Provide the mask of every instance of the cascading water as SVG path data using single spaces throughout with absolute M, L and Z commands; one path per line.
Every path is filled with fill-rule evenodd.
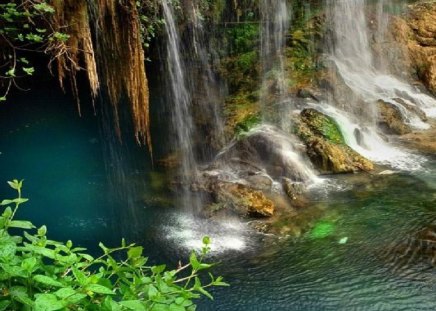
M 271 123 L 276 123 L 281 130 L 288 133 L 292 130 L 291 117 L 291 113 L 295 108 L 288 93 L 288 84 L 289 80 L 286 73 L 285 60 L 286 38 L 289 30 L 290 22 L 290 11 L 286 0 L 262 0 L 260 3 L 261 21 L 261 35 L 260 58 L 262 69 L 262 74 L 261 103 L 264 122 Z M 297 142 L 285 136 L 279 129 L 272 126 L 262 126 L 251 130 L 251 135 L 263 132 L 276 140 L 277 145 L 273 147 L 282 152 L 283 157 L 294 163 L 295 170 L 302 175 L 309 184 L 316 184 L 319 180 L 313 170 L 309 162 L 304 160 L 295 147 Z M 272 114 L 273 118 L 269 118 Z
M 221 148 L 224 144 L 224 126 L 220 109 L 226 92 L 223 83 L 219 81 L 216 75 L 212 69 L 215 63 L 219 63 L 219 57 L 216 53 L 216 51 L 207 36 L 207 33 L 210 33 L 211 29 L 205 29 L 204 19 L 201 15 L 199 4 L 200 1 L 197 0 L 192 2 L 192 47 L 197 60 L 196 66 L 198 69 L 198 73 L 202 86 L 203 90 L 201 98 L 201 112 L 208 121 L 209 127 L 206 132 L 210 137 L 210 142 L 214 145 L 212 149 Z M 213 157 L 212 150 L 204 151 L 208 153 L 202 157 L 209 160 Z M 198 92 L 198 85 L 192 85 L 192 92 Z
M 266 0 L 262 0 L 260 4 L 261 20 L 261 46 L 260 51 L 262 71 L 262 86 L 261 101 L 262 107 L 265 111 L 267 103 L 272 99 L 283 106 L 286 102 L 287 109 L 291 109 L 291 102 L 287 96 L 286 87 L 287 81 L 286 76 L 284 55 L 286 43 L 286 36 L 289 26 L 289 12 L 287 6 L 286 0 L 276 0 L 270 1 Z M 281 120 L 285 128 L 288 122 Z
M 416 129 L 425 129 L 429 127 L 414 111 L 422 110 L 429 116 L 435 116 L 436 108 L 436 100 L 406 83 L 399 80 L 381 69 L 376 69 L 366 19 L 366 0 L 339 0 L 337 1 L 327 1 L 327 15 L 333 30 L 333 37 L 329 52 L 335 68 L 345 83 L 352 92 L 351 104 L 346 106 L 347 113 L 340 112 L 343 116 L 348 114 L 354 120 L 347 123 L 357 125 L 351 128 L 342 126 L 342 130 L 352 131 L 344 134 L 349 137 L 357 132 L 362 136 L 361 145 L 352 146 L 369 159 L 401 168 L 412 168 L 407 165 L 410 161 L 408 153 L 395 148 L 387 144 L 379 135 L 376 130 L 377 110 L 376 101 L 381 100 L 395 106 L 401 112 L 406 123 Z M 383 6 L 387 0 L 381 0 L 378 10 L 379 18 L 384 18 Z M 384 25 L 380 25 L 380 30 L 385 31 Z
M 196 203 L 189 194 L 189 190 L 187 189 L 197 173 L 197 166 L 194 155 L 192 139 L 194 130 L 193 120 L 191 114 L 191 96 L 188 89 L 186 81 L 186 76 L 180 52 L 180 40 L 174 18 L 174 13 L 172 8 L 168 1 L 164 0 L 162 3 L 163 12 L 165 20 L 165 26 L 167 37 L 167 66 L 169 74 L 169 81 L 171 89 L 171 99 L 173 104 L 171 109 L 172 113 L 172 124 L 175 135 L 175 143 L 177 147 L 181 163 L 180 171 L 183 190 L 183 200 L 182 204 L 186 208 L 189 206 L 196 208 Z
M 194 49 L 194 54 L 200 61 L 201 70 L 205 76 L 200 76 L 202 85 L 196 85 L 197 80 L 187 70 L 187 65 L 183 61 L 181 55 L 181 42 L 174 18 L 174 12 L 169 2 L 165 0 L 162 3 L 167 36 L 167 64 L 171 89 L 172 111 L 172 125 L 176 135 L 175 140 L 181 160 L 182 193 L 180 199 L 184 211 L 178 211 L 168 216 L 164 230 L 167 239 L 180 246 L 190 249 L 201 246 L 201 238 L 206 235 L 211 236 L 214 241 L 219 241 L 213 243 L 212 250 L 217 252 L 230 249 L 239 250 L 247 246 L 244 237 L 247 228 L 238 220 L 228 220 L 224 223 L 219 223 L 196 217 L 202 206 L 201 199 L 191 193 L 190 186 L 198 180 L 198 165 L 195 158 L 193 141 L 195 133 L 195 129 L 192 111 L 193 95 L 200 86 L 206 90 L 204 95 L 208 100 L 207 104 L 202 104 L 200 113 L 210 118 L 207 112 L 212 111 L 212 118 L 208 121 L 215 124 L 215 135 L 222 138 L 222 123 L 218 110 L 218 97 L 214 91 L 214 75 L 209 65 L 207 52 L 204 46 L 204 35 L 201 22 L 196 19 L 195 5 L 193 15 L 193 33 L 189 41 Z

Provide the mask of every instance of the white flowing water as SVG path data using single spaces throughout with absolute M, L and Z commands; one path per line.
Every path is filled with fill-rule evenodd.
M 261 48 L 260 52 L 262 71 L 262 95 L 261 102 L 265 106 L 269 96 L 273 95 L 280 102 L 284 101 L 287 97 L 286 87 L 287 79 L 285 72 L 285 63 L 284 56 L 286 44 L 286 35 L 289 28 L 289 13 L 286 0 L 262 0 L 260 4 L 261 20 Z
M 201 76 L 201 81 L 204 83 L 200 87 L 204 88 L 204 93 L 202 97 L 202 114 L 208 118 L 210 127 L 214 142 L 222 146 L 224 145 L 224 123 L 221 114 L 220 108 L 224 102 L 225 88 L 221 83 L 212 69 L 215 64 L 219 62 L 219 57 L 217 49 L 213 45 L 212 40 L 208 39 L 210 29 L 205 29 L 205 24 L 199 8 L 201 0 L 196 0 L 191 3 L 192 7 L 192 43 L 195 56 L 198 61 L 197 65 Z M 196 92 L 199 86 L 193 85 L 192 92 Z
M 262 134 L 271 138 L 272 143 L 271 148 L 275 152 L 279 153 L 284 161 L 284 166 L 293 167 L 296 173 L 300 178 L 301 180 L 305 181 L 308 186 L 319 184 L 322 180 L 316 174 L 310 163 L 309 159 L 303 157 L 301 152 L 299 152 L 298 147 L 299 142 L 292 140 L 287 133 L 280 131 L 277 127 L 270 125 L 264 124 L 252 129 L 248 135 L 253 135 Z
M 374 56 L 370 44 L 370 37 L 365 13 L 366 7 L 366 0 L 338 0 L 327 2 L 327 11 L 334 33 L 330 47 L 330 55 L 340 75 L 347 86 L 351 89 L 355 96 L 353 106 L 349 107 L 350 115 L 331 107 L 329 112 L 339 123 L 351 147 L 363 155 L 374 161 L 394 166 L 400 169 L 416 169 L 415 164 L 406 164 L 411 161 L 409 153 L 392 146 L 379 135 L 376 128 L 377 112 L 376 101 L 381 100 L 390 103 L 398 108 L 407 124 L 416 129 L 426 129 L 430 127 L 413 111 L 418 108 L 423 111 L 430 117 L 436 117 L 436 100 L 430 96 L 423 93 L 413 86 L 396 78 L 382 68 L 375 68 Z M 380 0 L 378 8 L 378 18 L 383 20 L 386 16 L 382 10 L 386 0 Z M 360 144 L 356 141 L 354 133 L 356 129 L 360 132 L 361 137 Z M 386 31 L 386 25 L 382 23 L 379 26 L 381 32 Z M 362 110 L 362 101 L 367 106 Z M 360 112 L 365 110 L 365 116 Z M 382 32 L 379 36 L 385 36 Z
M 325 103 L 314 105 L 313 107 L 336 120 L 344 137 L 346 144 L 363 156 L 373 161 L 383 165 L 388 165 L 400 170 L 411 171 L 421 170 L 423 168 L 422 164 L 426 162 L 426 158 L 401 149 L 385 141 L 377 132 L 376 128 L 372 126 L 367 126 L 361 125 L 359 121 L 353 116 L 331 105 Z
M 181 170 L 182 184 L 187 188 L 192 180 L 197 175 L 197 167 L 194 155 L 192 139 L 194 130 L 193 120 L 191 113 L 191 96 L 188 89 L 185 71 L 180 52 L 181 51 L 179 34 L 174 19 L 175 15 L 171 6 L 167 0 L 163 0 L 162 5 L 165 22 L 165 26 L 167 37 L 167 65 L 169 77 L 172 104 L 171 108 L 172 114 L 172 124 L 175 135 L 175 141 L 178 154 L 181 160 Z M 184 196 L 182 204 L 187 208 L 190 204 L 193 208 L 197 207 L 191 205 L 197 205 L 188 194 L 189 190 L 184 189 Z

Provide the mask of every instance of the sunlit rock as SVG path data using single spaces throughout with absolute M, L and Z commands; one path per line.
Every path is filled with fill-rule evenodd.
M 306 144 L 308 156 L 316 167 L 325 173 L 348 173 L 358 171 L 369 171 L 373 169 L 373 164 L 368 160 L 356 152 L 344 143 L 344 139 L 337 124 L 333 119 L 314 109 L 306 109 L 302 111 L 300 118 L 295 124 L 295 132 L 302 140 Z

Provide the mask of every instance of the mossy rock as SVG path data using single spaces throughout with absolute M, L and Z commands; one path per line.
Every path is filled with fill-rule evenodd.
M 321 136 L 331 142 L 338 144 L 345 144 L 344 138 L 336 121 L 332 118 L 314 109 L 304 109 L 301 113 L 302 120 L 305 122 L 314 133 Z
M 299 120 L 294 120 L 294 133 L 306 144 L 306 152 L 312 163 L 323 173 L 350 173 L 358 171 L 371 171 L 374 167 L 373 163 L 356 152 L 347 145 L 346 145 L 337 123 L 331 118 L 314 109 L 306 109 L 302 111 Z

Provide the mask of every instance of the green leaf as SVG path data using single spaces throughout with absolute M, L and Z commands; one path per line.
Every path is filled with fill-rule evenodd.
M 13 200 L 3 200 L 0 204 L 0 206 L 5 206 L 10 204 L 13 203 Z
M 200 262 L 199 262 L 195 253 L 196 252 L 192 252 L 190 256 L 190 260 L 189 258 L 190 263 L 194 270 L 198 270 L 200 267 Z
M 97 284 L 91 284 L 87 286 L 86 286 L 85 290 L 100 294 L 109 295 L 114 295 L 115 293 L 110 289 L 104 286 Z
M 0 302 L 0 311 L 8 310 L 7 309 L 9 305 L 10 305 L 11 301 L 5 300 L 1 301 Z
M 48 4 L 44 2 L 38 4 L 34 4 L 33 8 L 44 13 L 50 13 L 50 14 L 55 12 L 54 8 Z
M 42 236 L 41 237 L 46 235 L 47 231 L 47 227 L 44 225 L 40 227 L 37 232 L 38 236 Z
M 7 207 L 4 211 L 2 215 L 3 217 L 8 218 L 12 216 L 12 209 L 9 207 Z
M 6 75 L 10 77 L 15 77 L 15 68 L 12 68 L 6 72 Z M 15 188 L 13 189 L 18 189 L 16 188 Z
M 88 284 L 89 282 L 85 274 L 81 271 L 75 267 L 72 267 L 72 271 L 74 276 L 81 286 L 84 286 Z
M 14 220 L 10 222 L 9 227 L 15 228 L 28 229 L 32 229 L 36 227 L 31 223 L 32 222 L 26 221 Z
M 73 288 L 67 287 L 66 288 L 62 288 L 55 292 L 55 295 L 59 298 L 65 300 L 69 303 L 74 304 L 76 304 L 83 299 L 87 297 L 87 295 L 80 293 L 76 292 Z
M 137 300 L 131 300 L 127 301 L 121 301 L 120 304 L 121 305 L 125 307 L 130 310 L 141 311 L 146 311 L 146 309 L 144 305 L 141 301 Z
M 10 260 L 14 257 L 17 249 L 16 245 L 12 240 L 2 238 L 4 239 L 0 240 L 0 260 L 6 262 Z
M 60 300 L 53 294 L 36 294 L 35 307 L 35 311 L 51 311 L 60 310 L 66 307 L 67 303 Z
M 34 281 L 48 286 L 57 287 L 63 287 L 64 285 L 60 282 L 56 280 L 51 277 L 43 275 L 35 275 L 33 278 Z
M 26 198 L 16 198 L 18 199 L 14 199 L 13 202 L 19 204 L 21 204 L 26 202 L 29 200 Z
M 149 299 L 151 299 L 155 298 L 158 294 L 159 293 L 157 289 L 153 285 L 149 285 L 148 290 L 148 295 Z
M 11 288 L 10 288 L 9 292 L 13 299 L 26 305 L 33 307 L 34 303 L 30 298 L 28 295 L 27 290 L 25 287 L 21 286 L 15 286 Z
M 35 71 L 34 67 L 22 67 L 22 69 L 26 74 L 32 76 Z
M 8 274 L 12 277 L 18 277 L 27 278 L 28 276 L 27 272 L 22 268 L 17 266 L 6 264 L 0 264 L 0 267 Z
M 19 184 L 18 180 L 14 179 L 13 181 L 9 181 L 7 182 L 11 188 L 12 188 L 16 190 L 17 190 L 21 188 L 20 186 L 20 182 Z
M 29 257 L 31 258 L 27 258 L 22 261 L 21 266 L 23 269 L 30 273 L 34 272 L 37 264 L 37 259 L 34 257 Z
M 133 247 L 128 250 L 128 258 L 131 259 L 135 259 L 141 256 L 143 251 L 143 247 L 139 246 L 135 246 L 137 247 Z
M 186 310 L 185 307 L 173 303 L 173 305 L 172 303 L 169 307 L 169 311 L 184 311 Z
M 163 272 L 166 268 L 166 265 L 157 265 L 159 266 L 155 266 L 151 267 L 151 270 L 153 274 L 159 274 Z

